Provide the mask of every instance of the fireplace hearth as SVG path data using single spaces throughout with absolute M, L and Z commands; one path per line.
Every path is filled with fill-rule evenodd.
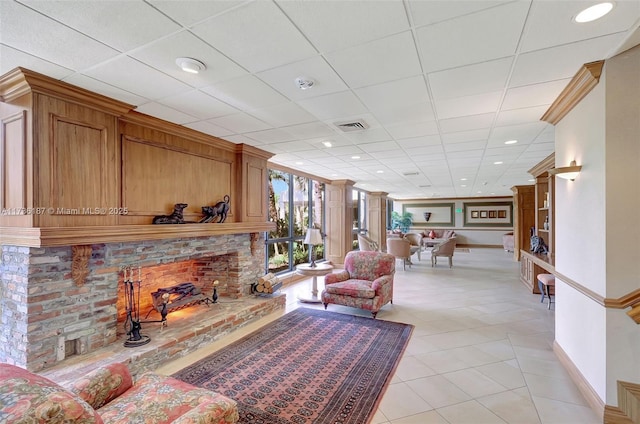
M 1 267 L 2 321 L 0 328 L 0 361 L 15 364 L 35 372 L 54 366 L 73 357 L 87 355 L 114 345 L 122 346 L 125 339 L 124 324 L 128 315 L 125 301 L 123 267 L 140 267 L 140 310 L 143 315 L 154 308 L 151 293 L 163 287 L 170 287 L 185 282 L 191 282 L 200 289 L 205 297 L 212 298 L 212 282 L 219 280 L 218 293 L 221 299 L 240 300 L 251 296 L 250 285 L 264 274 L 264 244 L 254 243 L 250 233 L 131 242 L 91 244 L 86 267 L 86 276 L 81 283 L 73 280 L 74 259 L 72 246 L 32 247 L 2 245 Z M 209 314 L 214 309 L 199 305 L 170 313 L 175 314 Z M 142 331 L 154 338 L 154 331 L 161 330 L 160 326 L 147 324 Z M 161 317 L 160 313 L 152 312 L 151 319 Z

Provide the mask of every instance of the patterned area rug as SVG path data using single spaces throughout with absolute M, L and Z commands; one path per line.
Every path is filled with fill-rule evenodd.
M 306 308 L 299 308 L 173 375 L 180 380 L 221 393 L 238 401 L 241 423 L 248 424 L 360 424 L 369 423 L 409 340 L 413 327 L 409 325 Z

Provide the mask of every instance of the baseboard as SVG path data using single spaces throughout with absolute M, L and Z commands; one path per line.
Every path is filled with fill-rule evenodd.
M 601 400 L 599 396 L 562 348 L 554 341 L 553 346 L 553 350 L 560 362 L 569 374 L 572 380 L 576 385 L 590 407 L 598 416 L 604 420 L 605 410 L 605 403 Z
M 605 407 L 603 423 L 606 424 L 636 424 L 618 407 L 607 405 Z

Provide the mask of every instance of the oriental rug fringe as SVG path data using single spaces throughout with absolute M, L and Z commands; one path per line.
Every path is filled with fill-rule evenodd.
M 411 325 L 305 308 L 299 308 L 176 373 L 172 376 L 191 384 L 218 392 L 237 401 L 240 414 L 240 424 L 364 424 L 370 422 L 390 381 L 413 330 Z

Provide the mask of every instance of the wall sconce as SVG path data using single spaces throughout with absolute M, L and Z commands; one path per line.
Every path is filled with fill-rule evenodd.
M 574 181 L 580 172 L 582 167 L 577 165 L 575 160 L 570 161 L 570 166 L 566 167 L 554 168 L 549 170 L 549 174 L 558 176 L 558 177 L 569 180 Z
M 321 233 L 319 229 L 309 228 L 306 233 L 306 235 L 303 243 L 310 245 L 310 268 L 315 268 L 316 267 L 314 250 L 314 246 L 317 245 L 323 244 L 323 241 Z

